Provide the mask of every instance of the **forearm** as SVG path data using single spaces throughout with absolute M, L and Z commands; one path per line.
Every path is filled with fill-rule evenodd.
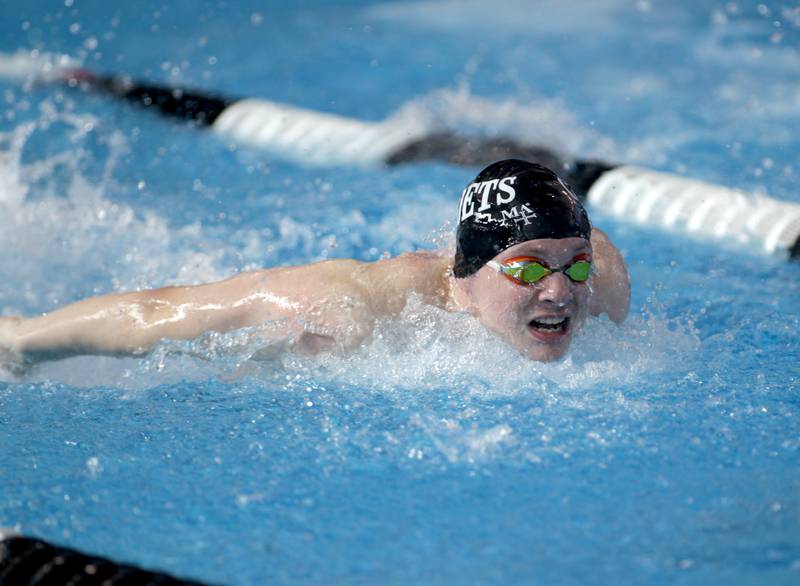
M 204 287 L 191 288 L 168 288 L 159 290 L 116 294 L 92 298 L 69 305 L 42 316 L 21 320 L 16 324 L 11 349 L 27 361 L 53 360 L 81 354 L 120 355 L 142 355 L 161 339 L 192 339 L 208 331 L 225 331 L 250 324 L 245 321 L 247 303 L 222 303 L 205 300 Z
M 22 320 L 17 324 L 14 348 L 22 357 L 34 361 L 63 358 L 80 354 L 134 355 L 146 352 L 160 337 L 158 330 L 149 320 L 149 313 L 135 292 L 92 298 L 64 307 L 44 315 Z

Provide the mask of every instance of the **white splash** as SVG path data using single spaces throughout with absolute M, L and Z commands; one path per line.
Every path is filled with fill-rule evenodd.
M 528 360 L 468 315 L 449 313 L 413 300 L 399 317 L 378 324 L 371 342 L 348 357 L 329 355 L 308 359 L 288 356 L 283 364 L 289 369 L 315 373 L 320 378 L 356 386 L 382 390 L 388 393 L 456 388 L 468 393 L 490 397 L 512 396 L 521 393 L 537 392 L 548 394 L 557 389 L 585 389 L 600 386 L 619 386 L 670 366 L 679 355 L 690 355 L 698 349 L 699 341 L 690 323 L 676 323 L 658 315 L 632 316 L 620 327 L 605 318 L 591 318 L 576 338 L 566 359 L 553 363 L 541 363 Z
M 469 80 L 465 79 L 457 87 L 438 90 L 408 103 L 399 111 L 398 115 L 424 119 L 429 128 L 438 131 L 457 131 L 468 136 L 484 136 L 518 139 L 522 144 L 541 145 L 568 156 L 590 155 L 597 157 L 612 156 L 617 149 L 611 139 L 600 134 L 581 123 L 561 99 L 531 95 L 523 99 L 515 97 L 497 98 L 474 95 L 469 85 Z

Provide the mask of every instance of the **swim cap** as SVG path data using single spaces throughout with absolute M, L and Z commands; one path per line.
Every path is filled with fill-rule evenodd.
M 591 227 L 586 211 L 573 191 L 553 172 L 540 165 L 516 159 L 509 159 L 494 163 L 483 170 L 463 191 L 460 202 L 456 252 L 453 270 L 455 277 L 464 278 L 477 272 L 483 265 L 505 249 L 522 242 L 536 239 L 578 237 L 590 239 Z

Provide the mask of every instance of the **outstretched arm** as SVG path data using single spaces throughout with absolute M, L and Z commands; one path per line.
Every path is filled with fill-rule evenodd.
M 227 280 L 205 285 L 174 287 L 102 296 L 87 299 L 34 318 L 0 318 L 0 366 L 20 370 L 27 364 L 84 354 L 107 355 L 142 355 L 161 339 L 191 339 L 210 331 L 225 332 L 240 328 L 269 324 L 269 338 L 286 341 L 299 353 L 342 350 L 356 346 L 371 334 L 375 319 L 380 316 L 399 312 L 404 304 L 406 293 L 420 288 L 413 281 L 414 258 L 401 258 L 368 264 L 350 260 L 335 260 L 308 265 L 242 273 Z M 430 287 L 429 279 L 420 281 Z
M 615 323 L 621 323 L 626 317 L 629 309 L 631 292 L 630 279 L 627 268 L 620 252 L 611 242 L 606 234 L 597 228 L 593 228 L 591 238 L 595 274 L 592 281 L 593 292 L 590 304 L 590 314 L 599 315 L 606 313 Z
M 276 320 L 290 316 L 296 308 L 278 296 L 266 297 L 261 285 L 268 276 L 265 271 L 241 274 L 227 280 L 200 286 L 166 287 L 160 289 L 107 295 L 86 299 L 44 315 L 27 319 L 7 318 L 0 319 L 0 351 L 6 356 L 0 356 L 0 362 L 17 363 L 58 359 L 80 354 L 137 355 L 145 353 L 160 339 L 190 339 L 209 331 L 226 331 L 256 324 L 269 319 Z
M 419 294 L 426 302 L 441 306 L 446 305 L 448 264 L 446 259 L 431 253 L 402 255 L 398 258 L 370 263 L 342 259 L 301 266 L 244 273 L 227 280 L 200 286 L 175 287 L 94 297 L 34 318 L 0 318 L 0 366 L 21 368 L 26 364 L 83 354 L 142 355 L 161 339 L 191 339 L 210 331 L 222 332 L 269 323 L 270 338 L 284 340 L 300 353 L 344 350 L 354 347 L 370 336 L 376 319 L 401 312 L 409 293 Z

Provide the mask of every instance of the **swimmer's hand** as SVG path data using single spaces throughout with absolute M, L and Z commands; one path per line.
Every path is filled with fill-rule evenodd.
M 22 354 L 17 347 L 18 328 L 23 319 L 17 317 L 0 317 L 0 368 L 4 369 L 16 376 L 22 376 L 28 370 L 31 365 L 27 363 Z

